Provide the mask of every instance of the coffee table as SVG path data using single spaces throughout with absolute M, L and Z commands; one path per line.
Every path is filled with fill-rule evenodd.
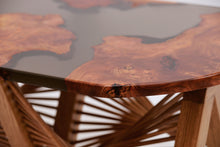
M 220 147 L 220 124 L 220 7 L 202 6 L 152 0 L 27 0 L 0 0 L 0 7 L 0 142 L 0 146 L 24 147 L 37 146 L 93 146 L 128 147 L 149 145 L 169 141 L 175 141 L 175 147 Z M 150 101 L 149 96 L 165 94 L 162 100 L 154 106 Z M 48 97 L 48 92 L 60 92 L 59 97 Z M 165 137 L 153 138 L 162 134 L 169 134 Z M 89 111 L 85 111 L 84 107 L 90 107 Z M 89 96 L 90 101 L 85 99 L 85 95 Z M 45 118 L 50 119 L 53 123 L 48 122 Z M 86 130 L 80 127 L 86 125 Z M 54 101 L 58 105 L 51 105 Z M 54 114 L 49 113 L 54 110 Z

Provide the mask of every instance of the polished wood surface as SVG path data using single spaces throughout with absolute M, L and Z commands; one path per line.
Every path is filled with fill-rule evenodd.
M 69 52 L 72 41 L 76 37 L 72 33 L 62 28 L 58 27 L 64 23 L 63 19 L 58 15 L 50 15 L 42 16 L 38 15 L 22 14 L 0 14 L 0 20 L 1 24 L 0 29 L 0 55 L 1 53 L 0 66 L 1 66 L 7 63 L 11 60 L 12 56 L 22 52 L 37 50 L 42 50 L 49 51 L 53 52 L 57 54 L 63 54 Z
M 220 96 L 219 91 L 220 77 L 220 9 L 216 7 L 169 3 L 151 0 L 59 0 L 1 0 L 0 5 L 0 121 L 0 146 L 7 147 L 28 146 L 51 146 L 55 147 L 76 146 L 132 147 L 174 141 L 176 147 L 202 147 L 206 145 L 213 147 L 219 147 Z M 152 104 L 146 95 L 155 95 L 157 94 L 167 94 L 156 105 Z M 57 97 L 47 97 L 48 92 L 57 92 Z M 20 85 L 8 80 L 25 83 Z M 85 97 L 81 94 L 89 95 L 91 97 Z M 100 97 L 108 97 L 106 100 Z M 42 87 L 47 86 L 54 89 Z
M 49 1 L 20 0 L 12 3 L 11 0 L 2 0 L 0 6 L 0 73 L 5 79 L 70 91 L 92 96 L 111 97 L 127 97 L 182 92 L 200 89 L 220 84 L 220 60 L 219 56 L 220 52 L 220 13 L 220 9 L 213 7 L 190 5 L 171 3 L 161 3 L 160 1 L 148 0 L 109 0 L 101 1 L 97 0 L 93 1 L 63 0 Z
M 208 15 L 202 16 L 202 21 L 198 27 L 195 27 L 184 32 L 180 35 L 163 43 L 149 44 L 144 44 L 140 38 L 136 38 L 120 36 L 112 36 L 104 38 L 104 43 L 94 47 L 95 51 L 95 55 L 93 60 L 79 67 L 75 70 L 67 77 L 67 81 L 73 79 L 80 81 L 85 81 L 106 87 L 114 87 L 105 91 L 103 87 L 103 92 L 98 95 L 106 94 L 106 96 L 118 97 L 125 96 L 131 96 L 137 93 L 140 95 L 144 95 L 144 93 L 138 93 L 135 88 L 149 87 L 153 85 L 152 91 L 156 91 L 157 83 L 159 88 L 161 83 L 165 83 L 167 88 L 169 88 L 169 82 L 171 88 L 175 83 L 177 87 L 183 85 L 185 81 L 189 82 L 191 87 L 202 88 L 203 85 L 197 84 L 195 83 L 199 81 L 210 86 L 219 82 L 220 72 L 220 57 L 219 59 L 220 51 L 220 27 L 220 13 Z M 188 85 L 184 85 L 186 90 L 190 90 Z M 216 82 L 210 79 L 216 77 Z M 158 89 L 162 92 L 168 92 L 161 89 Z M 143 81 L 148 81 L 145 85 Z M 146 91 L 145 95 L 150 94 Z M 128 88 L 123 88 L 124 85 Z

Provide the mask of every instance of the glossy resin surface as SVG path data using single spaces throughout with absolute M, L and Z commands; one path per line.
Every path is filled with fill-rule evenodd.
M 15 1 L 11 0 L 0 0 L 0 72 L 6 79 L 66 90 L 75 91 L 83 94 L 107 97 L 115 97 L 149 95 L 156 94 L 180 92 L 199 89 L 220 84 L 220 8 L 204 6 L 155 1 L 156 0 L 37 0 L 19 0 Z

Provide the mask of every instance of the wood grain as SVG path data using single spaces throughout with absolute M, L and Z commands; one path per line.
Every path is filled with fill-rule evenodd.
M 170 94 L 164 97 L 157 105 L 153 106 L 146 97 L 130 98 L 116 98 L 108 99 L 107 101 L 102 98 L 94 97 L 89 97 L 90 101 L 81 99 L 75 102 L 78 105 L 82 104 L 84 108 L 89 107 L 89 109 L 84 109 L 76 111 L 74 113 L 82 116 L 82 118 L 92 118 L 89 120 L 84 119 L 79 120 L 73 119 L 73 126 L 79 125 L 83 125 L 82 129 L 79 127 L 73 129 L 72 134 L 79 135 L 79 137 L 72 140 L 71 144 L 84 147 L 93 146 L 118 147 L 124 147 L 122 146 L 130 147 L 139 146 L 157 143 L 164 142 L 175 139 L 178 117 L 179 119 L 179 114 L 175 114 L 180 110 L 182 95 L 181 93 L 179 94 Z M 167 138 L 156 138 L 158 139 L 152 138 L 165 133 L 171 134 L 171 137 Z M 86 137 L 80 138 L 81 133 Z M 95 134 L 98 133 L 96 136 L 88 134 Z M 110 131 L 106 134 L 105 131 Z M 97 128 L 98 125 L 101 128 Z
M 25 14 L 2 14 L 0 17 L 0 52 L 1 56 L 0 61 L 0 66 L 5 64 L 11 59 L 13 55 L 23 52 L 36 50 L 49 51 L 53 52 L 57 54 L 62 54 L 68 52 L 72 43 L 72 40 L 76 38 L 72 33 L 58 26 L 64 24 L 63 19 L 58 15 L 45 15 L 45 16 Z
M 1 100 L 0 106 L 1 104 L 0 110 L 1 125 L 4 130 L 9 142 L 12 147 L 22 146 L 26 147 L 45 146 L 68 147 L 66 146 L 70 146 L 65 142 L 50 129 L 43 121 L 40 117 L 34 110 L 31 106 L 25 99 L 21 91 L 16 84 L 8 81 L 6 81 L 1 78 L 0 79 L 0 97 L 1 95 L 0 102 Z
M 202 21 L 198 26 L 187 30 L 174 38 L 162 43 L 148 44 L 142 43 L 142 39 L 138 38 L 122 36 L 109 36 L 104 38 L 102 44 L 93 47 L 95 51 L 93 60 L 86 63 L 74 70 L 66 79 L 69 89 L 76 89 L 82 92 L 78 87 L 84 86 L 87 92 L 91 92 L 86 94 L 111 97 L 155 94 L 171 92 L 186 91 L 204 88 L 210 86 L 220 84 L 220 13 L 218 13 L 201 16 Z M 77 82 L 79 85 L 69 84 L 72 82 Z M 97 91 L 98 88 L 98 92 L 92 92 L 93 91 Z M 95 88 L 92 90 L 89 88 Z M 157 87 L 160 90 L 156 90 Z
M 80 111 L 80 106 L 82 109 L 82 105 L 76 105 L 76 101 L 79 99 L 83 99 L 84 96 L 83 96 L 79 94 L 67 92 L 62 91 L 61 94 L 59 101 L 59 105 L 57 111 L 57 113 L 55 121 L 54 129 L 57 134 L 65 140 L 69 140 L 75 137 L 74 136 L 73 134 L 71 137 L 71 129 L 72 119 L 75 118 L 75 119 L 78 117 L 73 115 L 74 111 L 78 108 Z M 74 128 L 77 128 L 78 126 L 79 125 L 74 125 Z M 79 117 L 78 119 L 80 119 Z
M 217 106 L 216 101 L 215 101 L 212 113 L 212 115 L 209 128 L 209 132 L 207 142 L 207 146 L 212 147 L 218 147 L 220 146 L 220 142 L 219 138 L 220 134 L 220 112 L 218 112 L 218 110 Z
M 220 86 L 216 86 L 206 89 L 189 92 L 184 93 L 183 100 L 181 108 L 181 112 L 180 117 L 178 122 L 178 126 L 176 138 L 175 147 L 181 147 L 185 146 L 194 147 L 203 147 L 206 145 L 207 135 L 208 137 L 209 126 L 211 118 L 211 115 L 215 97 L 215 95 L 219 90 Z
M 10 145 L 13 146 L 34 147 L 33 146 L 26 131 L 24 131 L 24 127 L 21 124 L 21 118 L 20 120 L 18 113 L 19 113 L 15 108 L 14 110 L 11 103 L 13 103 L 11 97 L 7 96 L 5 92 L 5 88 L 2 83 L 4 82 L 2 81 L 4 80 L 0 79 L 0 108 L 1 114 L 0 112 L 1 121 L 2 125 L 3 125 L 6 132 L 7 137 L 8 135 Z
M 220 142 L 219 138 L 220 134 L 220 124 L 219 126 L 220 122 L 220 91 L 217 91 L 215 94 L 214 106 L 213 106 L 211 122 L 210 123 L 209 132 L 207 141 L 207 145 L 210 147 L 216 147 L 220 146 Z
M 115 4 L 122 3 L 131 3 L 133 7 L 149 3 L 170 3 L 172 2 L 168 2 L 156 0 L 62 0 L 64 1 L 70 5 L 72 7 L 82 9 L 87 9 L 93 7 L 98 7 L 96 6 L 103 7 Z

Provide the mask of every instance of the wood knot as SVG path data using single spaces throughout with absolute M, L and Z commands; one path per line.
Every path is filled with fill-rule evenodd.
M 125 70 L 130 70 L 134 69 L 134 67 L 130 65 L 127 65 L 125 66 L 124 67 Z
M 129 94 L 128 93 L 130 92 L 130 86 L 132 85 L 122 85 L 115 83 L 111 85 L 113 86 L 112 87 L 108 87 L 108 89 L 106 86 L 105 90 L 106 94 L 110 97 L 119 97 L 117 98 L 122 97 L 124 96 Z
M 160 62 L 165 69 L 174 70 L 175 70 L 176 66 L 176 62 L 177 60 L 170 56 L 163 56 L 161 61 Z

